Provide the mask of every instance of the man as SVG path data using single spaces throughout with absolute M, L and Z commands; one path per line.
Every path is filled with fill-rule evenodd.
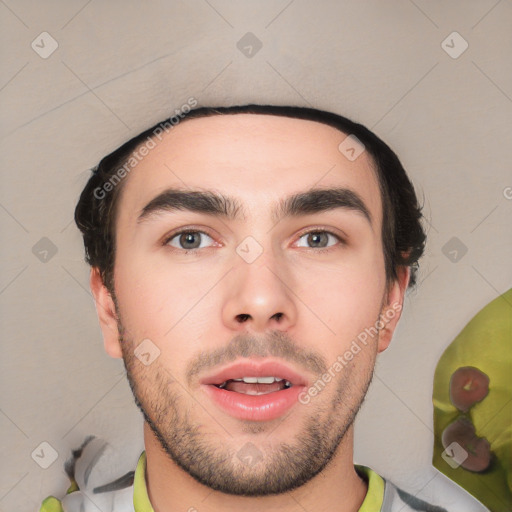
M 198 109 L 145 131 L 102 160 L 82 192 L 74 217 L 83 234 L 87 260 L 92 267 L 90 282 L 108 355 L 123 359 L 134 397 L 144 416 L 144 451 L 137 466 L 133 491 L 134 510 L 215 512 L 228 510 L 368 512 L 398 510 L 444 510 L 425 503 L 400 490 L 368 468 L 353 464 L 353 422 L 370 383 L 377 354 L 388 347 L 400 316 L 406 289 L 414 284 L 418 261 L 424 250 L 425 236 L 415 192 L 396 155 L 368 129 L 340 116 L 311 109 L 249 105 L 240 107 Z

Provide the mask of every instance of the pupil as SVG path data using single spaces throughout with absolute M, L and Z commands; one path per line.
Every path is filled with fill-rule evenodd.
M 199 247 L 200 243 L 199 242 L 199 238 L 196 233 L 183 233 L 180 238 L 180 242 L 183 247 L 187 249 L 193 249 Z M 196 238 L 195 244 L 194 242 L 194 238 Z M 191 246 L 187 244 L 191 244 L 193 246 Z
M 326 233 L 314 232 L 316 233 L 310 233 L 309 238 L 309 242 L 314 245 L 320 243 L 322 247 L 325 247 L 328 241 Z M 321 243 L 322 241 L 322 236 L 325 243 Z

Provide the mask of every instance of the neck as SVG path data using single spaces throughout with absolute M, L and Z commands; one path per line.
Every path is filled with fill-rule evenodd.
M 307 510 L 314 510 L 318 512 L 326 512 L 334 510 L 341 512 L 358 512 L 367 492 L 367 485 L 356 473 L 353 463 L 353 425 L 348 429 L 333 458 L 324 470 L 302 486 L 284 494 L 261 497 L 234 496 L 210 489 L 197 481 L 172 461 L 164 451 L 148 425 L 144 423 L 144 437 L 147 463 L 146 480 L 149 497 L 155 512 L 197 511 L 202 512 L 233 512 L 241 510 L 245 512 L 257 512 L 263 510 L 270 512 L 295 512 Z

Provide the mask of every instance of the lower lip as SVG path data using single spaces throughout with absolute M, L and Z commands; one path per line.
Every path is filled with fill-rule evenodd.
M 289 388 L 283 390 L 261 395 L 250 395 L 221 389 L 213 385 L 202 385 L 206 392 L 219 407 L 232 416 L 242 420 L 259 421 L 268 421 L 279 418 L 296 404 L 298 403 L 298 396 L 305 386 L 295 385 Z

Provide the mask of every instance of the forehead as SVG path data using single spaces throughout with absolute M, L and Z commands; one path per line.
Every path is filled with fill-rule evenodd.
M 359 194 L 377 222 L 381 220 L 381 202 L 379 188 L 371 157 L 365 152 L 352 162 L 338 149 L 348 135 L 332 127 L 319 122 L 271 115 L 253 114 L 230 114 L 185 120 L 171 130 L 143 157 L 131 172 L 124 183 L 118 206 L 118 216 L 131 220 L 137 217 L 145 205 L 164 190 L 172 188 L 213 190 L 238 199 L 245 213 L 261 216 L 261 207 L 286 196 L 313 188 L 346 187 Z

